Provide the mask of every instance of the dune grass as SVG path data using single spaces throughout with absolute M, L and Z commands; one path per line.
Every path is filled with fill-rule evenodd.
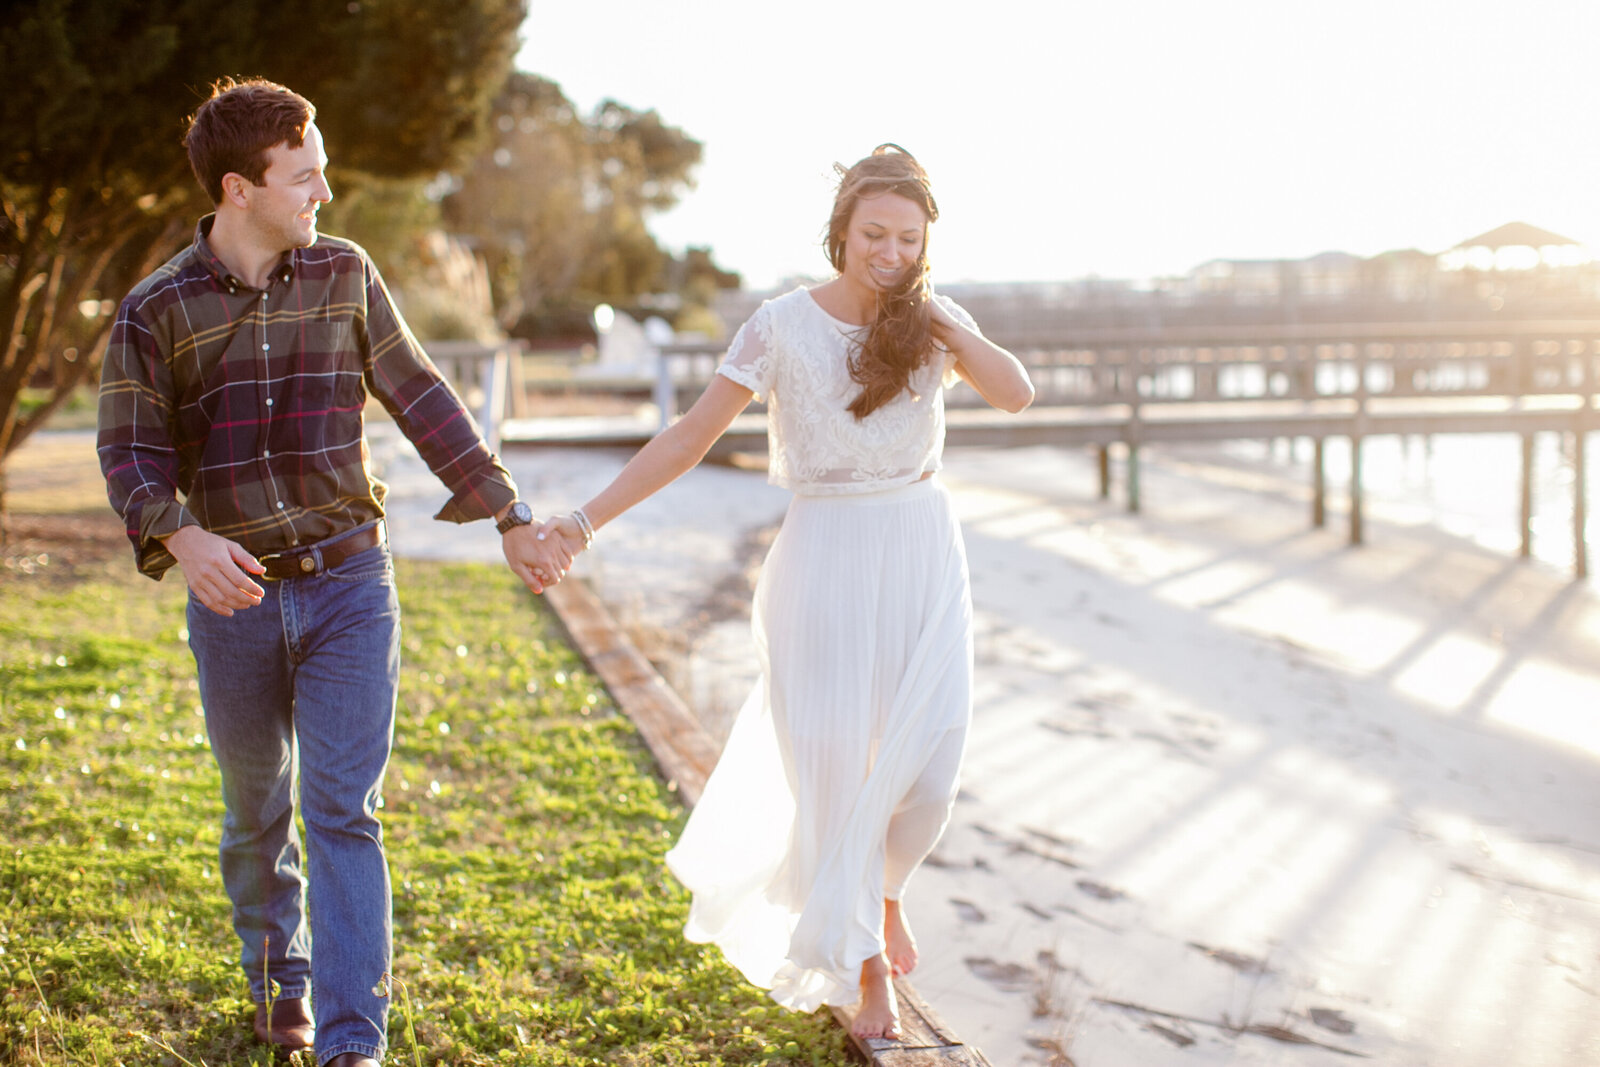
M 686 943 L 680 933 L 688 898 L 660 862 L 685 817 L 629 724 L 564 640 L 554 617 L 500 568 L 400 561 L 397 568 L 405 619 L 402 691 L 382 813 L 394 885 L 396 945 L 390 1064 L 669 1065 L 828 1064 L 849 1062 L 842 1034 L 827 1016 L 785 1013 L 743 982 L 715 950 Z M 20 1064 L 267 1064 L 272 1059 L 248 1034 L 251 1009 L 216 865 L 221 803 L 183 628 L 183 589 L 179 575 L 157 585 L 132 574 L 131 558 L 124 570 L 88 569 L 75 577 L 0 577 L 0 773 L 9 783 L 0 805 L 0 1062 Z

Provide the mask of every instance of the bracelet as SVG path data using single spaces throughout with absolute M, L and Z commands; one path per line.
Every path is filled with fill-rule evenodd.
M 592 545 L 595 533 L 593 525 L 583 510 L 579 508 L 571 512 L 571 516 L 578 525 L 583 536 L 585 550 Z

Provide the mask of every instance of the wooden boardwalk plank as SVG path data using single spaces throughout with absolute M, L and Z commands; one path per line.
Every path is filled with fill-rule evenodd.
M 568 578 L 544 594 L 574 643 L 651 750 L 671 788 L 691 807 L 699 798 L 720 751 L 690 710 L 628 639 L 604 605 L 580 579 Z M 904 978 L 894 981 L 902 1016 L 902 1040 L 895 1041 L 851 1039 L 856 1051 L 871 1067 L 992 1067 L 979 1050 L 963 1043 Z M 852 1012 L 835 1008 L 832 1013 L 847 1030 Z
M 634 647 L 598 598 L 578 579 L 569 577 L 545 594 L 578 649 L 636 728 L 656 759 L 668 783 L 690 807 L 697 801 L 718 755 L 718 748 L 683 701 L 665 682 L 647 659 Z

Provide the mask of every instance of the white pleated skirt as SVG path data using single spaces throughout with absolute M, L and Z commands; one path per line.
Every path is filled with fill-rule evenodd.
M 666 864 L 693 895 L 685 937 L 718 945 L 732 964 L 779 1003 L 802 1012 L 857 1001 L 862 961 L 883 951 L 882 921 L 886 831 L 897 806 L 924 773 L 940 743 L 970 720 L 972 660 L 970 589 L 964 547 L 948 492 L 937 478 L 862 496 L 795 496 L 765 563 L 755 593 L 752 624 L 763 674 L 736 719 L 724 751 Z M 956 791 L 952 764 L 947 795 Z

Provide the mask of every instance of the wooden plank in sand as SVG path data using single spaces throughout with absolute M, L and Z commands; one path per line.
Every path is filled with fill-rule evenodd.
M 690 710 L 628 639 L 604 605 L 580 579 L 569 577 L 544 594 L 575 646 L 640 733 L 670 784 L 690 807 L 697 801 L 720 751 Z M 980 1051 L 963 1043 L 903 977 L 894 982 L 902 1017 L 902 1038 L 896 1041 L 851 1039 L 856 1052 L 872 1067 L 992 1067 Z M 847 1031 L 852 1011 L 834 1008 L 835 1017 Z
M 992 1067 L 989 1060 L 976 1048 L 963 1043 L 903 977 L 893 982 L 901 1014 L 901 1038 L 892 1040 L 850 1038 L 853 1048 L 871 1067 Z M 849 1009 L 832 1008 L 833 1015 L 847 1032 L 855 1011 Z

